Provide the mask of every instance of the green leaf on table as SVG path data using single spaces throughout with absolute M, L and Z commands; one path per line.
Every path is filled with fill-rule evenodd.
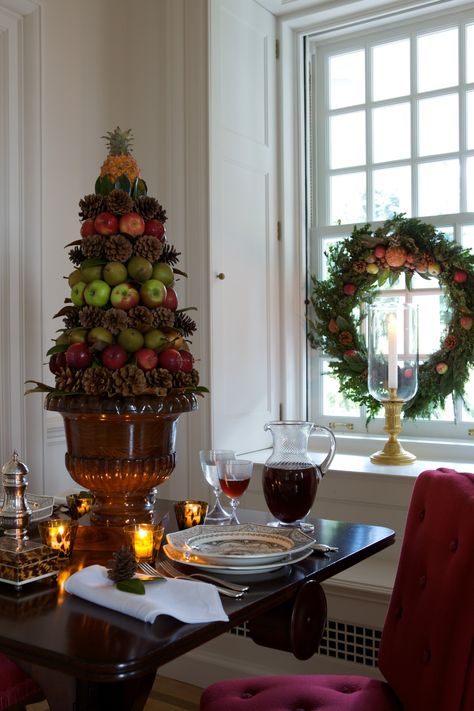
M 122 590 L 120 591 L 141 595 L 145 594 L 145 588 L 144 583 L 140 580 L 135 578 L 133 579 L 128 579 L 117 582 L 116 585 L 117 589 Z

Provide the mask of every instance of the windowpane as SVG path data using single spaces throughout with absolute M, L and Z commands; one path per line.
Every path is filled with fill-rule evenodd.
M 413 304 L 418 306 L 419 314 L 419 324 L 430 324 L 430 328 L 419 328 L 419 353 L 428 356 L 439 348 L 440 340 L 440 336 L 446 324 L 446 313 L 441 311 L 441 295 L 414 295 L 413 300 Z
M 361 50 L 329 57 L 329 108 L 334 109 L 364 103 L 365 101 L 365 52 Z
M 466 182 L 467 206 L 466 204 L 467 211 L 474 211 L 474 158 L 468 158 L 466 162 Z
M 474 91 L 469 91 L 471 92 L 467 92 L 467 117 L 466 121 L 467 127 L 467 149 L 474 149 Z
M 417 71 L 417 83 L 418 91 L 423 92 L 455 85 L 458 81 L 458 28 L 454 28 L 419 36 L 417 43 L 418 54 Z
M 474 370 L 473 370 L 467 383 L 466 382 L 465 392 L 467 404 L 471 411 L 470 413 L 468 409 L 463 403 L 462 412 L 462 417 L 463 421 L 468 422 L 474 422 Z
M 373 81 L 372 96 L 373 100 L 375 101 L 407 95 L 410 93 L 410 43 L 408 39 L 392 42 L 376 46 L 372 50 Z
M 461 241 L 464 247 L 474 249 L 474 225 L 469 225 L 471 226 L 466 226 L 462 228 L 462 232 Z
M 459 127 L 458 94 L 448 94 L 443 96 L 420 100 L 418 106 L 419 134 L 418 138 L 419 148 L 419 155 L 423 156 L 457 151 L 459 147 Z
M 411 213 L 411 170 L 409 166 L 384 169 L 374 170 L 373 175 L 373 219 L 380 220 L 384 220 L 392 217 L 394 212 L 405 212 L 409 216 Z
M 373 159 L 376 163 L 394 160 L 406 159 L 410 157 L 411 136 L 410 119 L 410 105 L 407 103 L 403 103 L 374 109 L 372 113 L 373 145 Z
M 329 373 L 326 361 L 324 365 L 322 380 L 323 415 L 330 417 L 345 416 L 359 416 L 359 407 L 354 403 L 343 398 L 339 391 L 339 381 Z
M 466 29 L 466 79 L 468 83 L 474 82 L 474 25 L 468 25 Z
M 418 187 L 419 201 L 418 214 L 423 215 L 435 215 L 445 213 L 458 213 L 460 204 L 459 185 L 459 160 L 446 160 L 420 164 L 418 171 Z
M 357 111 L 331 117 L 329 126 L 330 146 L 330 167 L 334 169 L 365 164 L 366 160 L 365 135 L 365 112 L 361 111 Z
M 330 224 L 335 224 L 339 222 L 344 224 L 348 224 L 366 221 L 366 177 L 365 172 L 359 172 L 332 176 L 330 179 Z

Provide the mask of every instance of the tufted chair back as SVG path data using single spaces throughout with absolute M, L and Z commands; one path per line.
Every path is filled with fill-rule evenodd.
M 397 574 L 381 640 L 379 666 L 387 681 L 358 676 L 329 675 L 256 677 L 213 684 L 204 691 L 201 700 L 201 711 L 353 711 L 474 711 L 474 474 L 458 473 L 449 469 L 425 470 L 417 479 L 410 504 Z
M 379 657 L 379 666 L 386 679 L 399 698 L 405 711 L 419 711 L 423 709 L 450 711 L 474 711 L 474 475 L 458 473 L 447 468 L 433 471 L 425 471 L 419 477 L 413 492 L 393 593 L 384 626 Z

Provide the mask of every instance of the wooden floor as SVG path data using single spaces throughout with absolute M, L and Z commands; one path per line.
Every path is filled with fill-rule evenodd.
M 199 701 L 202 689 L 198 687 L 171 679 L 158 676 L 153 687 L 146 705 L 144 711 L 199 711 Z M 49 706 L 45 701 L 27 706 L 28 711 L 49 711 Z

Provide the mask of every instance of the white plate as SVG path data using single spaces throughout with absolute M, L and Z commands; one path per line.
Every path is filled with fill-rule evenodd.
M 240 524 L 227 526 L 202 526 L 171 533 L 167 535 L 167 541 L 176 551 L 195 554 L 201 559 L 215 564 L 237 566 L 241 567 L 250 565 L 270 563 L 291 554 L 305 550 L 315 542 L 311 538 L 298 529 L 292 527 L 275 530 L 263 525 L 255 524 Z
M 200 570 L 224 574 L 249 574 L 264 573 L 277 570 L 282 567 L 296 563 L 306 558 L 312 553 L 311 549 L 287 555 L 272 563 L 247 565 L 242 566 L 226 565 L 219 565 L 203 560 L 197 556 L 192 554 L 188 556 L 172 547 L 170 544 L 164 544 L 163 549 L 166 556 L 173 562 L 188 566 L 196 570 Z
M 30 523 L 48 518 L 53 513 L 54 497 L 50 496 L 36 495 L 28 493 L 26 496 L 26 500 L 31 512 Z M 0 510 L 3 505 L 3 498 L 0 504 Z M 0 511 L 0 525 L 1 523 L 1 509 Z

